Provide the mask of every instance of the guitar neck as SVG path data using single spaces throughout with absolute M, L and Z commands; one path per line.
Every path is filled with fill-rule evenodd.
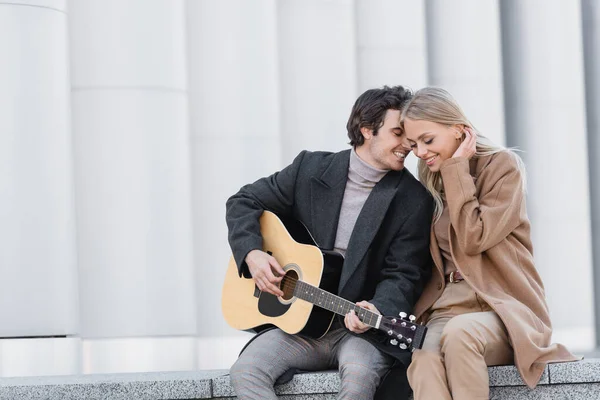
M 302 281 L 298 280 L 295 285 L 294 296 L 325 309 L 344 316 L 353 309 L 362 322 L 372 327 L 379 329 L 380 321 L 381 316 L 340 297 Z

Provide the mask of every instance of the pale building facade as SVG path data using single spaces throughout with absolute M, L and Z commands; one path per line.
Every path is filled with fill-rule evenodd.
M 476 127 L 498 143 L 520 148 L 528 169 L 528 198 L 537 266 L 544 280 L 555 331 L 553 338 L 582 353 L 597 348 L 596 319 L 600 297 L 600 105 L 600 7 L 597 1 L 471 0 L 213 0 L 0 0 L 0 293 L 0 376 L 228 368 L 250 335 L 230 329 L 220 315 L 221 288 L 229 255 L 224 203 L 240 186 L 286 166 L 301 149 L 337 151 L 348 147 L 345 126 L 354 99 L 367 88 L 400 84 L 416 89 L 428 85 L 444 86 L 457 98 Z M 412 156 L 408 166 L 413 172 L 417 161 Z

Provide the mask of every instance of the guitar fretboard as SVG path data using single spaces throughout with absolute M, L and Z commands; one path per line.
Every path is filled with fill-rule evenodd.
M 380 316 L 375 313 L 358 306 L 353 303 L 319 288 L 299 280 L 295 282 L 294 296 L 340 315 L 345 315 L 353 309 L 362 322 L 372 327 L 377 327 L 377 322 Z

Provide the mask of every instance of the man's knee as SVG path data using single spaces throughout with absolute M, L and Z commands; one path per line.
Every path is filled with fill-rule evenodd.
M 238 358 L 238 359 L 231 367 L 229 372 L 231 384 L 235 387 L 238 385 L 248 381 L 252 379 L 252 375 L 255 375 L 258 371 L 257 365 L 246 363 L 242 358 Z
M 363 394 L 359 397 L 367 397 L 372 398 L 380 382 L 380 374 L 372 367 L 359 362 L 349 362 L 339 366 L 341 381 L 341 391 L 348 393 L 358 393 Z
M 243 352 L 230 369 L 230 379 L 234 387 L 239 384 L 250 383 L 256 384 L 258 382 L 273 385 L 277 376 L 274 376 L 277 365 L 268 362 L 260 357 L 256 357 L 256 354 L 250 354 L 250 352 Z

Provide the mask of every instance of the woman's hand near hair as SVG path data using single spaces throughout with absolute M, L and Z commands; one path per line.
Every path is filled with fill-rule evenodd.
M 475 154 L 476 150 L 476 141 L 477 135 L 476 131 L 469 127 L 465 127 L 464 130 L 465 137 L 460 145 L 451 158 L 463 157 L 469 159 Z

